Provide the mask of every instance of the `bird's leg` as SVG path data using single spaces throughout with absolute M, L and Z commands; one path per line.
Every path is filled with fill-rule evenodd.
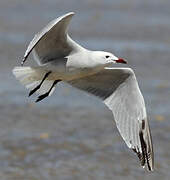
M 41 86 L 47 77 L 50 75 L 51 71 L 50 71 L 46 73 L 43 78 L 39 85 L 34 88 L 34 89 L 30 91 L 29 96 L 30 96 L 35 93 L 38 89 L 40 89 Z
M 57 83 L 61 81 L 62 80 L 55 80 L 52 85 L 48 92 L 46 92 L 46 93 L 39 96 L 35 102 L 38 102 L 49 96 L 49 95 L 53 88 Z

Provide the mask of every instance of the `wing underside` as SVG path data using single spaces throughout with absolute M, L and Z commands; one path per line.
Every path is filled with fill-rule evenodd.
M 98 73 L 93 75 L 68 82 L 73 86 L 79 89 L 90 93 L 101 98 L 106 105 L 112 112 L 118 129 L 122 137 L 126 143 L 128 147 L 132 149 L 137 155 L 139 159 L 142 166 L 146 165 L 148 170 L 151 171 L 153 170 L 153 152 L 152 141 L 149 126 L 146 115 L 145 105 L 143 97 L 141 93 L 135 76 L 133 72 L 130 68 L 105 68 L 104 70 Z
M 35 35 L 33 39 L 29 44 L 26 51 L 23 59 L 23 63 L 24 63 L 31 52 L 33 52 L 33 56 L 40 66 L 49 62 L 55 61 L 58 59 L 62 59 L 67 56 L 72 52 L 77 50 L 77 49 L 82 47 L 79 45 L 70 38 L 67 33 L 68 27 L 69 24 L 71 19 L 74 14 L 73 12 L 66 14 L 52 21 L 44 28 L 41 31 Z

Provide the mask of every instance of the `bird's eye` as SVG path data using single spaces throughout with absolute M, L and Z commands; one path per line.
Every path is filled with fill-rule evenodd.
M 108 56 L 104 56 L 107 58 L 111 57 L 107 55 Z

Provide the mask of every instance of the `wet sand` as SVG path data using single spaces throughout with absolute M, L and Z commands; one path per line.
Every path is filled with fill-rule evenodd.
M 170 137 L 170 73 L 169 69 L 170 65 L 170 2 L 163 0 L 152 1 L 147 2 L 131 0 L 123 1 L 99 1 L 95 0 L 81 1 L 74 0 L 66 1 L 52 0 L 46 1 L 32 0 L 28 1 L 10 0 L 0 0 L 0 7 L 0 100 L 0 179 L 7 180 L 45 180 L 49 179 L 66 180 L 107 180 L 118 179 L 141 180 L 145 179 L 149 180 L 170 179 L 170 145 L 169 141 Z M 96 50 L 100 49 L 114 52 L 117 56 L 124 57 L 128 60 L 129 66 L 133 68 L 136 74 L 140 87 L 145 99 L 150 124 L 152 132 L 155 154 L 155 173 L 148 173 L 140 167 L 138 160 L 135 154 L 128 149 L 117 131 L 111 112 L 96 98 L 72 88 L 69 86 L 61 83 L 52 96 L 40 103 L 36 104 L 34 102 L 35 97 L 29 99 L 27 90 L 15 80 L 11 72 L 13 67 L 19 65 L 27 45 L 32 38 L 34 34 L 38 31 L 52 19 L 69 11 L 75 11 L 76 14 L 72 21 L 70 28 L 70 33 L 74 40 L 75 40 L 85 47 Z M 31 58 L 29 64 L 34 63 Z

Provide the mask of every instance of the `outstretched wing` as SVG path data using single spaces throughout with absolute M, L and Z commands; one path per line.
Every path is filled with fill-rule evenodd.
M 96 74 L 82 78 L 69 82 L 71 84 L 75 87 L 82 90 L 86 91 L 92 94 L 101 98 L 106 105 L 113 113 L 116 123 L 118 129 L 121 135 L 129 148 L 131 148 L 138 156 L 140 160 L 142 166 L 146 165 L 148 170 L 152 171 L 154 167 L 154 158 L 152 140 L 146 113 L 145 105 L 143 97 L 141 93 L 134 73 L 132 69 L 128 68 L 110 68 L 109 67 L 101 71 Z
M 69 52 L 77 51 L 77 50 L 82 47 L 76 43 L 68 36 L 67 31 L 69 23 L 71 19 L 74 14 L 73 12 L 70 12 L 52 21 L 44 28 L 38 33 L 35 35 L 33 39 L 28 46 L 23 59 L 23 63 L 24 63 L 29 55 L 32 51 L 35 59 L 39 65 L 42 65 L 55 60 L 57 59 L 61 59 L 69 55 L 71 53 Z

